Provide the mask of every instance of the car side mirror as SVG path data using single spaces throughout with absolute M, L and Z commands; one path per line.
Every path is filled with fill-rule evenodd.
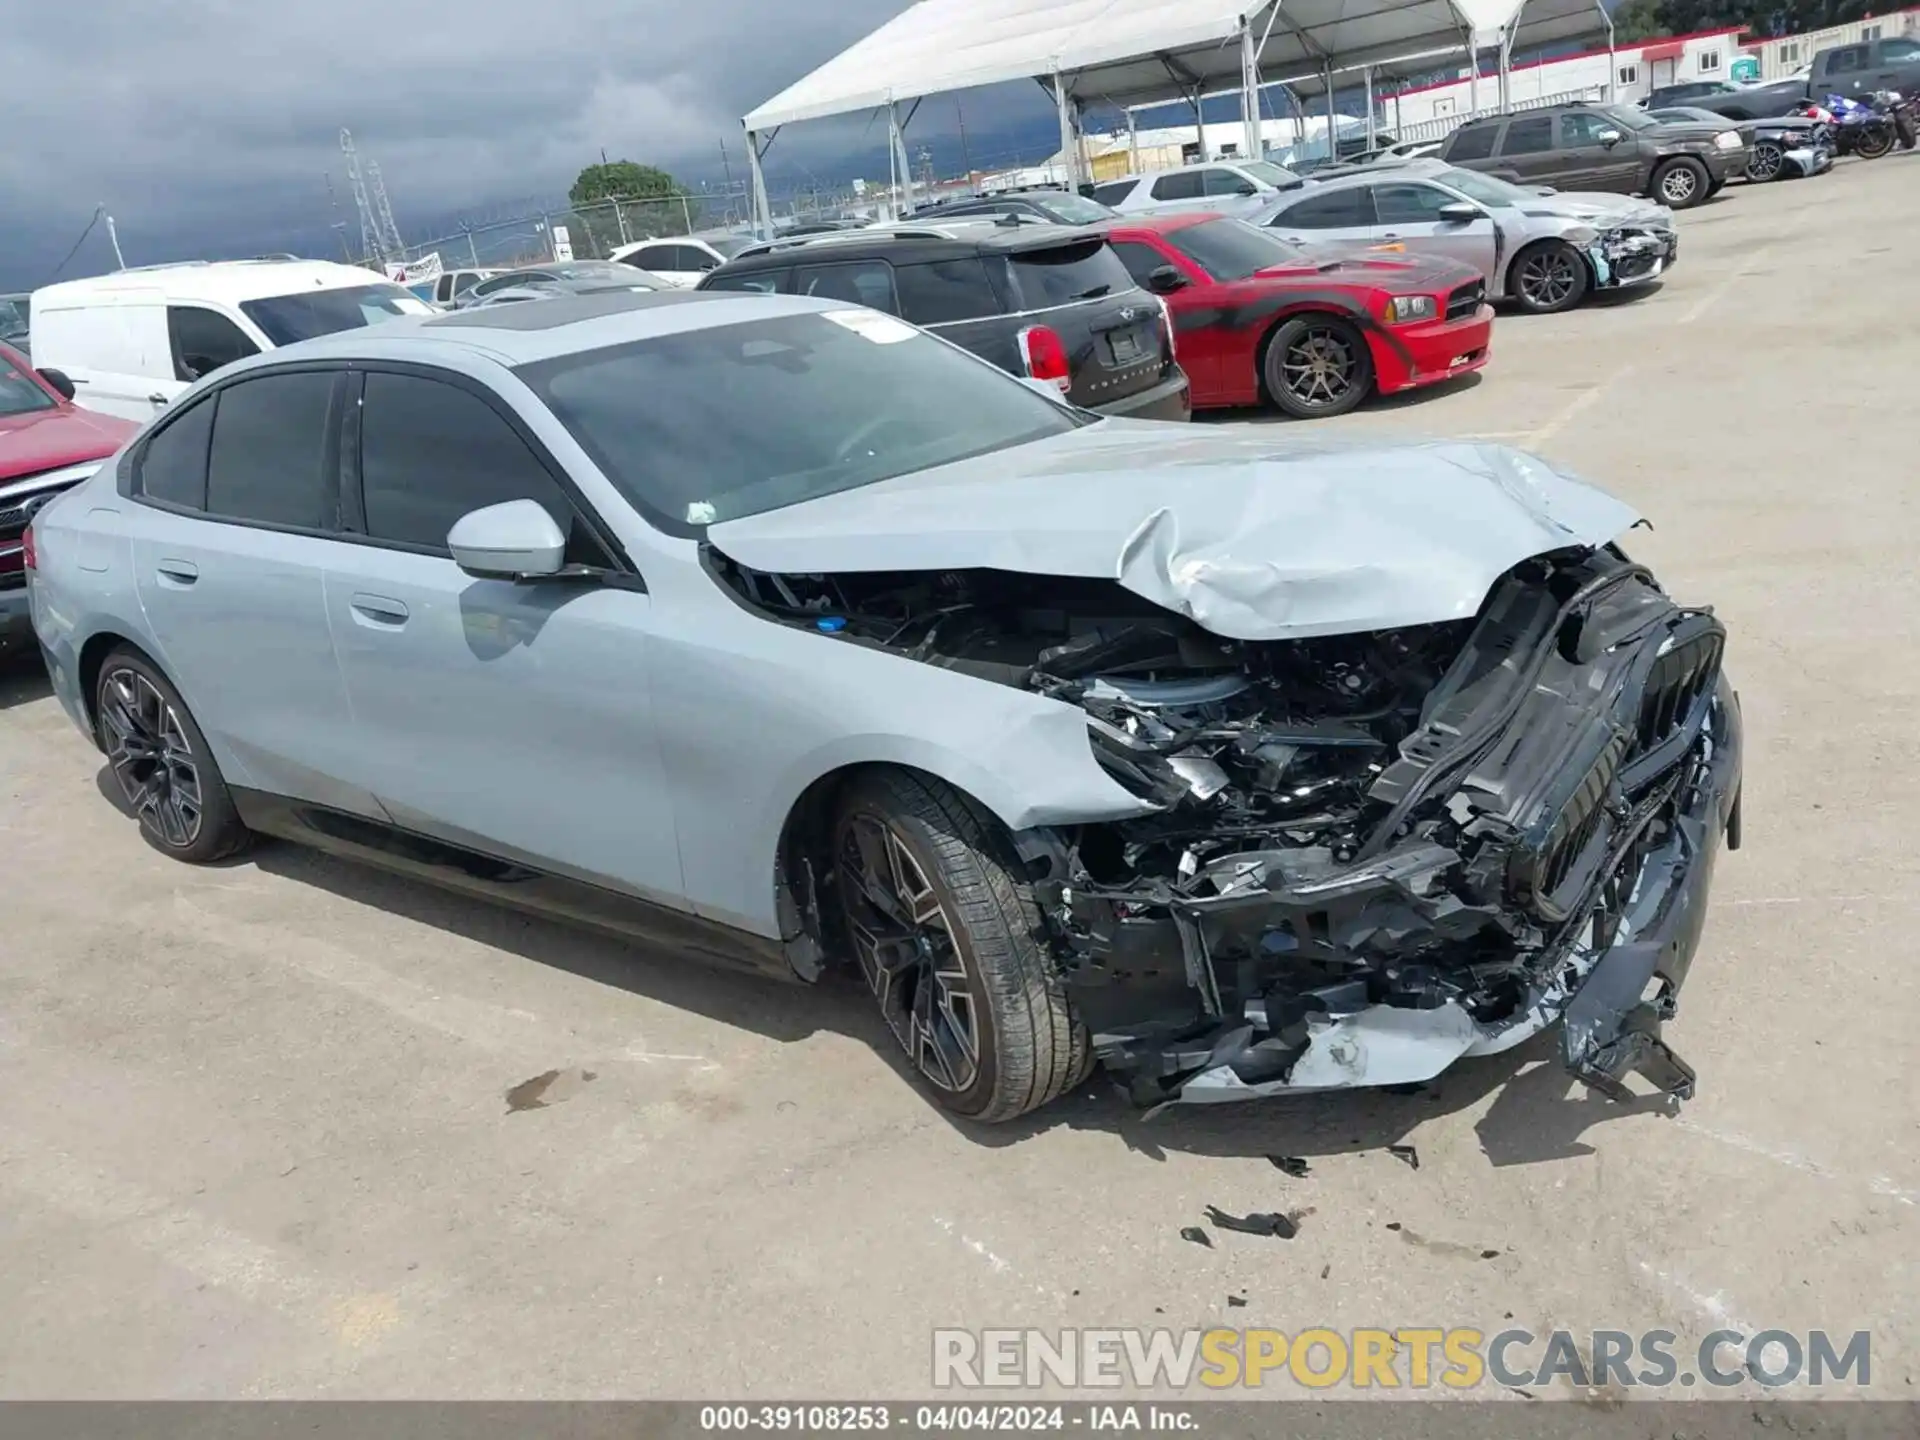
M 1605 129 L 1598 132 L 1596 137 L 1601 145 L 1606 148 L 1610 148 L 1617 144 L 1624 138 L 1622 132 L 1614 129 Z
M 463 572 L 484 579 L 513 579 L 555 575 L 563 569 L 566 537 L 545 507 L 530 499 L 519 499 L 481 508 L 462 516 L 450 530 L 446 541 L 454 560 Z
M 1441 220 L 1448 223 L 1469 223 L 1482 217 L 1483 212 L 1477 205 L 1464 201 L 1447 203 L 1439 209 L 1438 214 Z
M 39 369 L 37 373 L 48 385 L 68 401 L 75 399 L 76 389 L 74 382 L 64 371 L 51 367 Z
M 1146 278 L 1146 287 L 1155 294 L 1169 294 L 1190 284 L 1188 279 L 1175 265 L 1165 264 L 1150 271 Z

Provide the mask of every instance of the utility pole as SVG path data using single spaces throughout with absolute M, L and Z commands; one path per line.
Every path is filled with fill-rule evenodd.
M 958 95 L 956 92 L 955 101 L 960 146 L 962 150 L 964 166 L 968 177 L 969 189 L 973 188 L 973 169 L 964 118 L 964 112 Z
M 109 239 L 116 258 L 116 270 L 122 270 L 126 268 L 117 237 L 117 231 L 114 220 L 110 213 L 105 213 L 105 207 L 103 202 L 101 209 L 107 228 Z

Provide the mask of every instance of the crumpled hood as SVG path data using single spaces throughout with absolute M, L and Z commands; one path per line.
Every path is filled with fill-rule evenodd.
M 1630 507 L 1523 452 L 1500 446 L 1448 441 L 1382 444 L 1276 438 L 1262 426 L 1186 426 L 1111 420 L 1039 443 L 713 525 L 707 537 L 722 553 L 755 570 L 792 573 L 973 569 L 1108 579 L 1221 635 L 1241 640 L 1287 640 L 1471 617 L 1498 576 L 1532 554 L 1611 541 L 1640 518 Z
M 1582 220 L 1602 229 L 1632 224 L 1672 228 L 1672 210 L 1657 203 L 1607 192 L 1573 192 L 1535 197 L 1520 207 L 1523 213 L 1533 216 L 1561 216 Z

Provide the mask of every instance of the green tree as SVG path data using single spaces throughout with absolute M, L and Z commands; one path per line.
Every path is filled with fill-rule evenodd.
M 1625 45 L 1674 33 L 1666 21 L 1662 0 L 1624 0 L 1612 13 L 1616 44 Z
M 635 200 L 655 198 L 678 193 L 681 188 L 670 174 L 657 168 L 625 160 L 590 165 L 583 169 L 569 191 L 569 200 L 577 207 L 608 200 Z

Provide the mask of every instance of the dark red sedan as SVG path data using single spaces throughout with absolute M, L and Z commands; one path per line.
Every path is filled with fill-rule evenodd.
M 30 644 L 31 634 L 26 586 L 26 531 L 37 509 L 96 469 L 100 461 L 114 454 L 138 427 L 131 422 L 78 408 L 72 402 L 73 386 L 60 371 L 37 372 L 19 351 L 0 341 L 0 657 Z
M 1316 418 L 1346 413 L 1368 397 L 1435 383 L 1483 367 L 1489 356 L 1493 314 L 1480 273 L 1467 265 L 1436 257 L 1413 258 L 1372 252 L 1328 256 L 1235 219 L 1201 212 L 1122 220 L 1105 227 L 1113 248 L 1139 283 L 1165 300 L 1174 318 L 1178 361 L 1189 377 L 1194 408 L 1272 404 L 1290 416 Z

